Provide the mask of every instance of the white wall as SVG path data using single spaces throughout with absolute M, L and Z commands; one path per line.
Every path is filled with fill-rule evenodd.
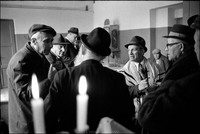
M 15 29 L 15 33 L 18 34 L 27 34 L 28 30 L 32 24 L 39 23 L 41 23 L 52 26 L 58 33 L 67 33 L 67 31 L 70 27 L 74 26 L 78 27 L 80 32 L 86 32 L 90 31 L 93 27 L 93 9 L 91 9 L 88 11 L 84 11 L 85 5 L 88 4 L 89 8 L 94 8 L 90 6 L 93 5 L 92 2 L 79 4 L 72 2 L 72 3 L 68 1 L 62 2 L 59 1 L 55 2 L 48 2 L 42 1 L 38 2 L 34 1 L 18 2 L 9 2 L 3 1 L 5 2 L 1 2 L 1 14 L 1 19 L 13 19 L 14 21 Z
M 180 3 L 183 1 L 95 1 L 95 4 L 91 1 L 17 1 L 19 2 L 13 1 L 1 1 L 1 18 L 4 19 L 14 19 L 15 27 L 16 34 L 23 34 L 27 33 L 27 29 L 34 23 L 44 23 L 49 25 L 56 29 L 56 31 L 60 33 L 64 33 L 72 26 L 77 26 L 80 30 L 80 32 L 87 32 L 91 31 L 95 27 L 99 26 L 103 28 L 105 19 L 110 19 L 111 24 L 119 24 L 121 30 L 125 30 L 146 28 L 150 28 L 150 9 Z M 31 9 L 25 8 L 16 8 L 16 4 L 18 7 L 22 6 L 32 5 L 30 6 L 59 7 L 63 10 L 49 9 L 37 9 L 29 8 Z M 87 4 L 89 8 L 89 11 L 83 11 Z M 9 8 L 9 4 L 10 5 L 15 5 L 15 9 L 11 6 Z M 68 8 L 70 10 L 64 10 Z M 8 6 L 2 6 L 3 5 L 8 5 Z
M 111 25 L 115 24 L 119 24 L 120 30 L 140 29 L 145 28 L 149 28 L 150 26 L 150 17 L 149 19 L 150 13 L 150 9 L 171 5 L 179 3 L 182 3 L 182 1 L 95 1 L 94 6 L 94 27 L 100 26 L 103 27 L 105 19 L 110 19 L 110 23 Z M 165 23 L 160 23 L 164 25 L 162 26 L 167 26 L 167 23 L 163 22 Z

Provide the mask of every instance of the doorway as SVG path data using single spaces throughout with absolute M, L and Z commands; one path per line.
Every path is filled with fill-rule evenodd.
M 0 19 L 1 27 L 1 36 L 0 53 L 0 67 L 1 65 L 0 72 L 0 90 L 3 89 L 7 88 L 7 76 L 6 71 L 9 61 L 14 53 L 16 52 L 16 43 L 15 38 L 14 25 L 14 21 L 9 19 Z

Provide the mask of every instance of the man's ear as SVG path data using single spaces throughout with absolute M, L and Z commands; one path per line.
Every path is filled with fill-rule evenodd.
M 185 44 L 181 43 L 180 43 L 179 47 L 180 45 L 180 49 L 183 53 L 184 49 L 184 45 Z

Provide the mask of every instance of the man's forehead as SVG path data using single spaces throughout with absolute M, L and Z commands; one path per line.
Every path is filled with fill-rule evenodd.
M 128 49 L 134 49 L 143 48 L 139 45 L 130 45 L 129 44 Z
M 47 32 L 40 32 L 41 36 L 41 37 L 46 38 L 53 38 L 53 35 L 51 33 Z
M 180 41 L 177 39 L 173 38 L 169 38 L 167 39 L 168 43 L 174 43 Z

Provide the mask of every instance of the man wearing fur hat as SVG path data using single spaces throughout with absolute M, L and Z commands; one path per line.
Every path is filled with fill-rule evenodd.
M 7 70 L 8 81 L 9 97 L 9 106 L 8 110 L 9 120 L 9 133 L 34 133 L 33 126 L 32 112 L 30 102 L 32 98 L 31 84 L 32 74 L 36 74 L 39 85 L 40 93 L 40 97 L 45 98 L 48 92 L 50 84 L 52 80 L 54 73 L 50 67 L 50 65 L 46 59 L 45 55 L 49 54 L 50 50 L 52 46 L 53 37 L 56 35 L 56 31 L 51 27 L 46 25 L 40 24 L 35 24 L 30 27 L 29 31 L 29 35 L 30 41 L 22 48 L 16 53 L 13 56 L 9 62 Z
M 197 123 L 200 119 L 200 111 L 198 107 L 200 101 L 199 97 L 200 91 L 200 86 L 199 82 L 200 76 L 200 66 L 199 66 L 196 54 L 194 51 L 194 46 L 195 42 L 193 38 L 194 30 L 189 27 L 185 25 L 175 24 L 170 31 L 169 36 L 164 36 L 167 40 L 166 51 L 168 59 L 172 62 L 160 86 L 155 91 L 150 93 L 145 97 L 141 106 L 139 110 L 138 116 L 138 120 L 141 126 L 145 129 L 151 134 L 176 134 L 178 133 L 183 134 L 196 133 L 199 129 L 199 124 Z
M 109 33 L 105 29 L 98 27 L 93 30 L 87 35 L 84 34 L 81 36 L 82 44 L 79 51 L 79 55 L 82 60 L 75 66 L 71 68 L 62 70 L 57 73 L 51 86 L 50 91 L 48 95 L 45 100 L 45 104 L 47 107 L 46 119 L 48 132 L 52 133 L 58 131 L 67 131 L 71 133 L 75 133 L 76 125 L 76 116 L 77 112 L 76 105 L 76 98 L 79 93 L 78 88 L 80 78 L 83 74 L 86 78 L 88 87 L 87 90 L 87 95 L 89 96 L 88 105 L 87 120 L 87 124 L 82 130 L 78 130 L 78 133 L 82 133 L 88 130 L 88 133 L 95 133 L 96 130 L 100 121 L 104 117 L 110 117 L 129 129 L 134 129 L 132 122 L 132 118 L 134 113 L 134 108 L 132 105 L 132 101 L 129 94 L 128 89 L 126 85 L 125 80 L 123 75 L 102 65 L 101 62 L 106 56 L 110 55 L 111 51 L 109 47 L 111 41 Z

